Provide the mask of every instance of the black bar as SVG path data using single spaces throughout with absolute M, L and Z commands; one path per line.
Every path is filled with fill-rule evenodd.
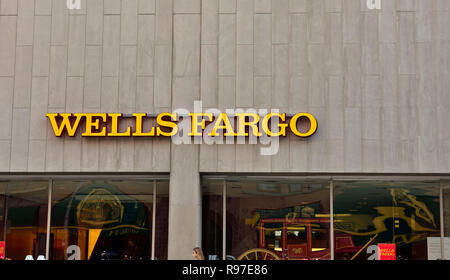
M 290 279 L 391 279 L 405 279 L 420 275 L 426 275 L 438 277 L 444 276 L 450 262 L 446 261 L 6 261 L 0 260 L 0 269 L 6 280 L 7 275 L 15 277 L 28 275 L 34 279 L 39 279 L 49 277 L 85 279 L 122 279 L 126 280 L 139 279 L 178 279 L 182 280 L 199 279 L 252 279 L 267 280 Z

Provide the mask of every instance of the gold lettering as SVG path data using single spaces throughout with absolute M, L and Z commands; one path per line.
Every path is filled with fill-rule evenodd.
M 252 129 L 252 134 L 255 136 L 260 136 L 263 134 L 259 133 L 257 124 L 259 121 L 259 115 L 255 113 L 237 113 L 236 115 L 238 118 L 239 125 L 237 126 L 239 127 L 238 131 L 237 136 L 248 136 L 249 134 L 245 132 L 245 127 L 247 126 Z M 247 117 L 252 118 L 252 120 L 247 122 L 245 119 Z
M 108 133 L 108 136 L 120 137 L 121 136 L 131 136 L 131 129 L 129 126 L 126 131 L 127 132 L 118 132 L 119 128 L 119 118 L 123 116 L 123 114 L 119 113 L 112 113 L 108 114 L 108 117 L 111 117 L 112 121 L 111 133 Z
M 96 114 L 92 113 L 88 113 L 84 114 L 86 118 L 86 127 L 85 132 L 81 135 L 83 136 L 87 136 L 91 137 L 96 136 L 106 136 L 106 127 L 103 127 L 102 131 L 97 133 L 92 132 L 92 128 L 98 130 L 100 126 L 100 119 L 95 119 L 97 120 L 93 121 L 94 117 L 98 117 L 102 119 L 103 122 L 106 122 L 107 115 L 106 113 L 102 114 L 100 113 Z
M 312 135 L 316 132 L 317 128 L 317 121 L 314 116 L 308 113 L 300 113 L 298 114 L 297 114 L 291 119 L 290 124 L 290 128 L 292 132 L 296 135 L 300 137 L 308 137 Z M 300 117 L 305 117 L 309 119 L 310 123 L 310 129 L 306 133 L 302 133 L 298 131 L 297 126 L 297 122 Z
M 280 131 L 275 133 L 274 133 L 269 129 L 268 124 L 270 120 L 273 116 L 276 116 L 280 118 L 280 120 L 284 122 L 285 120 L 285 114 L 271 113 L 270 113 L 264 117 L 262 121 L 262 130 L 269 136 L 274 137 L 281 136 L 285 136 L 286 134 L 286 126 L 287 128 L 288 124 L 281 123 L 281 125 L 279 122 L 278 126 L 280 129 Z
M 212 133 L 207 134 L 210 136 L 217 136 L 217 130 L 220 129 L 226 129 L 224 136 L 234 136 L 236 135 L 235 132 L 234 132 L 229 119 L 226 113 L 220 113 L 218 117 L 211 132 Z M 220 124 L 223 122 L 223 125 Z
M 74 114 L 66 113 L 49 113 L 45 115 L 50 121 L 53 130 L 56 136 L 60 136 L 66 131 L 69 136 L 73 137 L 79 127 L 82 118 L 86 117 L 86 128 L 82 136 L 90 137 L 99 136 L 111 136 L 115 137 L 124 136 L 138 136 L 142 137 L 153 136 L 172 136 L 178 133 L 178 127 L 176 121 L 176 114 L 168 113 L 162 113 L 157 116 L 156 121 L 158 125 L 145 132 L 143 126 L 145 118 L 148 117 L 146 113 L 136 113 L 132 114 L 135 119 L 135 132 L 132 126 L 128 126 L 125 132 L 119 132 L 119 121 L 124 115 L 120 113 L 78 113 Z M 286 121 L 286 114 L 274 113 L 270 113 L 264 116 L 261 121 L 261 132 L 258 126 L 261 117 L 255 113 L 236 113 L 238 129 L 236 133 L 233 127 L 231 121 L 226 113 L 221 113 L 216 118 L 213 129 L 208 135 L 211 136 L 219 136 L 218 130 L 224 131 L 224 136 L 262 136 L 263 132 L 270 137 L 286 136 L 286 130 L 288 126 L 295 135 L 302 137 L 308 137 L 312 135 L 317 131 L 318 125 L 317 121 L 314 116 L 308 113 L 299 113 L 293 116 L 288 124 Z M 212 113 L 190 113 L 191 119 L 191 131 L 188 136 L 202 136 L 207 122 L 213 121 L 214 117 Z M 297 129 L 297 125 L 300 118 L 307 118 L 310 124 L 308 131 L 302 133 Z M 276 125 L 279 131 L 271 131 L 272 125 L 269 124 L 274 117 L 279 119 Z M 111 132 L 108 132 L 106 126 L 103 124 L 107 122 L 109 116 L 111 119 Z M 171 129 L 169 133 L 164 127 Z M 165 118 L 170 118 L 170 120 L 165 120 Z M 59 122 L 59 118 L 63 119 Z
M 133 136 L 140 136 L 138 137 L 145 136 L 155 136 L 155 127 L 152 127 L 151 131 L 146 133 L 142 132 L 143 126 L 143 118 L 148 116 L 147 115 L 146 113 L 136 113 L 132 115 L 136 118 L 136 132 L 133 133 Z
M 72 127 L 69 117 L 73 117 L 73 114 L 68 113 L 56 114 L 58 113 L 49 113 L 45 115 L 49 118 L 49 119 L 51 123 L 55 136 L 60 137 L 65 129 L 66 130 L 67 130 L 68 135 L 72 137 L 74 136 L 78 128 L 80 121 L 83 116 L 83 114 L 74 114 L 76 118 L 74 123 Z M 60 126 L 57 125 L 56 118 L 57 116 L 61 116 L 63 118 Z
M 178 131 L 178 127 L 176 123 L 169 121 L 165 121 L 164 122 L 163 117 L 168 116 L 170 117 L 172 121 L 176 121 L 176 114 L 166 113 L 162 113 L 158 115 L 157 120 L 157 125 L 158 123 L 159 127 L 157 127 L 157 136 L 161 136 L 160 135 L 169 137 L 175 135 Z M 172 128 L 172 131 L 170 132 L 165 132 L 161 130 L 161 127 L 165 127 Z
M 198 130 L 200 124 L 203 131 L 204 128 L 205 130 L 206 124 L 206 120 L 202 117 L 206 117 L 210 120 L 208 121 L 212 121 L 213 115 L 210 113 L 190 113 L 191 118 L 192 128 L 191 133 L 190 131 L 189 136 L 202 136 L 202 132 L 199 132 Z M 199 124 L 199 117 L 201 117 L 201 121 Z

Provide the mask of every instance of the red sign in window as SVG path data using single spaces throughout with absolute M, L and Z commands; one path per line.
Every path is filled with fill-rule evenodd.
M 0 259 L 4 259 L 5 257 L 5 243 L 4 241 L 0 241 Z
M 395 244 L 378 244 L 379 254 L 379 260 L 396 260 L 396 248 Z

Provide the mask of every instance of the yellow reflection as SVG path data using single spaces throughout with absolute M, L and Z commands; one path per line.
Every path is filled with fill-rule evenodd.
M 89 235 L 88 242 L 88 259 L 90 259 L 91 254 L 95 246 L 100 234 L 102 230 L 100 229 L 89 229 L 88 237 Z
M 330 214 L 316 214 L 315 217 L 320 218 L 329 218 L 330 216 Z M 334 214 L 334 217 L 347 217 L 352 216 L 352 214 Z
M 312 248 L 312 252 L 314 252 L 323 251 L 327 249 L 328 248 Z
M 292 226 L 294 227 L 287 227 L 287 230 L 305 230 L 305 227 L 298 227 Z
M 428 208 L 426 204 L 422 202 L 417 200 L 416 196 L 409 194 L 409 190 L 405 189 L 398 189 L 392 188 L 390 192 L 393 198 L 394 205 L 397 205 L 397 203 L 402 203 L 407 205 L 415 209 L 415 213 L 416 215 L 429 223 L 432 223 L 435 228 L 437 227 L 432 212 Z

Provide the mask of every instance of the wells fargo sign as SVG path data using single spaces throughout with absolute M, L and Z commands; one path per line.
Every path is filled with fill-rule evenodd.
M 396 244 L 378 244 L 378 259 L 381 260 L 396 260 Z
M 0 241 L 0 259 L 4 259 L 5 257 L 5 243 L 4 241 Z
M 84 126 L 83 137 L 154 137 L 159 136 L 168 137 L 173 136 L 179 132 L 177 113 L 164 113 L 154 116 L 150 116 L 145 113 L 135 113 L 127 117 L 120 113 L 46 113 L 56 137 L 62 136 L 66 132 L 68 136 L 72 137 L 76 135 L 78 129 Z M 202 136 L 207 123 L 213 126 L 207 136 L 254 136 L 258 137 L 264 134 L 270 137 L 285 136 L 288 129 L 295 135 L 299 137 L 308 137 L 314 134 L 317 129 L 317 121 L 314 116 L 308 113 L 300 113 L 290 116 L 278 113 L 271 113 L 261 116 L 255 113 L 237 113 L 230 117 L 225 113 L 214 115 L 211 113 L 190 113 L 189 136 Z M 144 123 L 148 121 L 154 124 L 146 130 L 144 128 Z M 126 127 L 123 127 L 125 118 L 132 119 L 132 124 L 127 123 Z M 299 128 L 300 123 L 306 124 L 303 128 Z M 156 119 L 156 121 L 151 122 L 150 119 Z

